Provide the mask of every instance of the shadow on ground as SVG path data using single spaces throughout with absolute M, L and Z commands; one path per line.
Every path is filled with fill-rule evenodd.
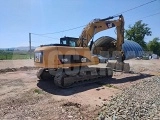
M 116 79 L 114 78 L 107 83 L 111 84 L 116 84 L 123 83 L 136 81 L 142 79 L 154 76 L 155 75 L 147 74 L 138 74 L 134 76 L 125 77 L 120 79 Z
M 78 86 L 73 87 L 71 88 L 63 89 L 55 86 L 53 80 L 49 80 L 45 81 L 41 80 L 38 80 L 37 86 L 41 89 L 51 94 L 58 95 L 67 96 L 71 95 L 85 91 L 96 88 L 100 87 L 107 84 L 118 84 L 122 83 L 131 82 L 146 78 L 153 76 L 154 75 L 144 74 L 139 74 L 139 75 L 127 77 L 119 79 L 113 78 L 108 78 L 102 79 L 98 82 L 94 83 L 85 84 Z

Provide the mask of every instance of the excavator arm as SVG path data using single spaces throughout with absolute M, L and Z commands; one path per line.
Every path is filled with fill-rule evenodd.
M 83 30 L 77 42 L 77 45 L 80 47 L 87 47 L 88 45 L 88 44 L 94 36 L 97 33 L 101 31 L 106 30 L 111 28 L 116 27 L 117 33 L 117 39 L 116 46 L 117 50 L 121 51 L 123 42 L 124 42 L 124 19 L 122 15 L 118 15 L 119 19 L 117 20 L 110 20 L 116 17 L 118 16 L 109 17 L 104 19 L 95 19 L 88 24 Z

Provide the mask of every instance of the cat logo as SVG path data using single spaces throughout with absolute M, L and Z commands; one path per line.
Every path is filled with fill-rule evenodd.
M 110 28 L 115 27 L 114 23 L 106 23 L 107 27 Z
M 87 59 L 85 58 L 81 58 L 81 62 L 87 62 Z
M 63 62 L 68 62 L 68 59 L 66 58 L 60 60 Z

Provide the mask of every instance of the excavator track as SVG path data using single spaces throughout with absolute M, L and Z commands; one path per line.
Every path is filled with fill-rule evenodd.
M 50 76 L 48 73 L 44 76 L 49 79 L 54 79 L 54 84 L 59 87 L 64 88 L 69 88 L 81 85 L 86 84 L 94 83 L 100 81 L 105 80 L 112 77 L 113 73 L 112 69 L 110 68 L 103 68 L 89 67 L 91 68 L 87 67 L 84 67 L 80 68 L 74 68 L 74 70 L 71 70 L 67 68 L 63 69 L 61 69 L 57 70 L 55 76 L 50 74 Z M 46 73 L 46 72 L 50 70 L 47 70 L 47 71 L 43 69 L 38 72 L 37 77 L 42 78 L 43 78 L 44 72 Z M 47 75 L 49 76 L 46 77 L 46 75 Z M 39 77 L 40 76 L 42 77 Z
M 54 70 L 50 69 L 51 70 L 47 69 L 41 68 L 37 71 L 37 78 L 41 80 L 43 80 L 54 79 L 55 75 L 54 77 L 54 74 L 52 74 L 53 72 L 52 71 Z
M 102 77 L 96 77 L 98 78 L 95 77 L 93 78 L 81 79 L 81 81 L 75 82 L 71 84 L 68 86 L 62 86 L 58 84 L 55 85 L 62 88 L 70 88 L 84 85 L 89 84 L 95 83 L 98 82 L 103 81 L 107 79 L 109 79 L 109 77 L 105 76 L 107 77 L 102 76 L 104 77 L 100 76 Z

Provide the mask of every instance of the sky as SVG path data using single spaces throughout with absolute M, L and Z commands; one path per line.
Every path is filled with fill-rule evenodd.
M 79 37 L 83 29 L 83 27 L 76 29 L 68 31 L 63 30 L 66 30 L 86 25 L 91 21 L 96 18 L 102 19 L 119 13 L 123 15 L 125 20 L 125 29 L 128 29 L 128 25 L 133 25 L 136 21 L 140 20 L 144 23 L 148 24 L 148 27 L 150 27 L 152 32 L 152 36 L 146 36 L 145 39 L 146 43 L 156 37 L 160 37 L 160 29 L 159 31 L 160 26 L 160 0 L 157 0 L 151 3 L 141 7 L 131 10 L 127 12 L 123 12 L 125 11 L 145 3 L 152 1 L 153 0 L 93 0 L 35 0 L 0 0 L 0 48 L 4 48 L 24 46 L 29 46 L 29 33 L 35 33 L 31 34 L 32 46 L 38 46 L 44 44 L 59 43 L 59 38 L 66 36 L 75 37 Z M 110 36 L 116 38 L 115 29 L 116 28 L 112 28 L 101 32 L 95 35 L 94 40 L 102 36 Z M 36 34 L 44 34 L 46 33 L 55 33 L 56 34 L 47 34 L 45 36 L 35 35 Z M 159 13 L 159 14 L 155 15 L 156 13 Z M 63 31 L 62 33 L 58 31 Z M 55 32 L 59 32 L 60 33 L 56 33 Z

